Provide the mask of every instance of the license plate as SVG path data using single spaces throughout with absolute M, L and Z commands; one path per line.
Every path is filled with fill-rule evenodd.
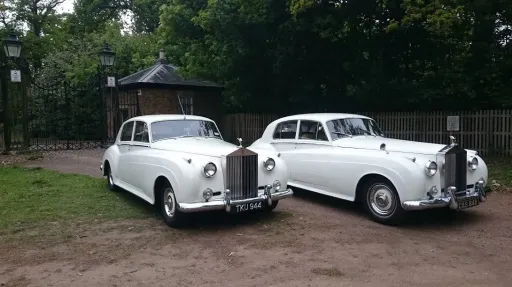
M 261 202 L 247 203 L 243 204 L 239 204 L 235 205 L 236 211 L 237 212 L 242 212 L 254 210 L 258 210 L 263 208 L 262 202 L 260 201 Z
M 478 205 L 479 203 L 478 199 L 477 198 L 473 198 L 471 199 L 460 201 L 458 203 L 459 209 L 464 209 L 473 207 Z

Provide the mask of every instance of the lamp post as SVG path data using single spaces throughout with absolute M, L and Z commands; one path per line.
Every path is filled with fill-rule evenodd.
M 103 49 L 99 54 L 100 62 L 102 66 L 106 67 L 110 67 L 114 65 L 115 59 L 115 52 L 113 52 L 109 45 L 105 41 Z
M 19 58 L 21 51 L 22 44 L 15 32 L 11 29 L 10 33 L 8 36 L 8 38 L 3 41 L 3 45 L 5 54 L 4 60 L 2 61 L 1 76 L 1 89 L 2 93 L 3 113 L 4 132 L 4 136 L 5 150 L 8 151 L 11 149 L 11 118 L 9 104 L 9 100 L 7 82 L 7 70 L 9 58 Z M 11 81 L 21 81 L 20 71 L 14 70 L 10 73 L 19 74 L 19 78 L 11 76 Z
M 107 104 L 107 98 L 105 95 L 105 88 L 107 87 L 116 88 L 116 80 L 114 76 L 109 76 L 105 77 L 104 71 L 108 68 L 113 67 L 115 60 L 116 54 L 106 42 L 104 44 L 103 50 L 99 52 L 99 58 L 101 66 L 100 69 L 100 82 L 101 88 L 102 106 L 104 113 L 103 120 L 105 121 L 103 126 L 104 126 L 103 138 L 105 147 L 108 140 L 109 132 L 109 118 L 111 118 L 110 124 L 111 122 L 116 127 L 116 117 L 117 113 L 114 109 L 117 103 L 116 97 L 111 95 L 109 99 L 110 105 Z M 109 110 L 111 115 L 109 116 Z

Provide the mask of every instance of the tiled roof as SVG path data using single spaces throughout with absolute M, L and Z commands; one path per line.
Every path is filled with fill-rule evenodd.
M 123 78 L 119 79 L 119 85 L 123 86 L 141 84 L 151 84 L 175 86 L 205 87 L 218 88 L 223 88 L 223 86 L 212 82 L 198 79 L 184 79 L 177 72 L 178 68 L 167 63 L 166 59 L 159 59 L 152 67 L 145 69 Z

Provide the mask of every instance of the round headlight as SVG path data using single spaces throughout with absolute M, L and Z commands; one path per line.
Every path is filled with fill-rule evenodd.
M 425 165 L 425 172 L 428 176 L 432 176 L 436 174 L 437 170 L 437 166 L 436 162 L 431 161 L 427 161 Z
M 204 166 L 203 172 L 206 178 L 207 176 L 207 178 L 211 177 L 216 174 L 217 169 L 215 164 L 211 162 L 210 162 Z
M 264 167 L 269 171 L 272 171 L 275 167 L 275 161 L 271 158 L 267 158 L 263 163 Z
M 275 180 L 277 181 L 274 181 L 273 186 L 274 190 L 277 191 L 281 189 L 281 184 L 279 180 Z
M 470 170 L 476 170 L 478 166 L 478 162 L 479 163 L 477 158 L 476 157 L 472 157 L 468 162 L 468 166 Z

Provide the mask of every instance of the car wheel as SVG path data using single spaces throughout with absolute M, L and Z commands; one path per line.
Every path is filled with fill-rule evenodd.
M 118 190 L 117 186 L 114 183 L 113 175 L 111 170 L 109 166 L 107 173 L 107 181 L 108 187 L 110 191 L 114 191 Z
M 160 193 L 161 198 L 160 199 L 161 212 L 165 223 L 170 227 L 180 227 L 184 225 L 185 218 L 185 214 L 179 211 L 178 206 L 174 192 L 170 184 L 164 184 Z
M 375 180 L 368 183 L 365 188 L 365 207 L 374 220 L 377 222 L 388 225 L 396 225 L 402 222 L 405 216 L 405 210 L 401 207 L 400 199 L 396 190 L 392 184 L 385 180 Z

